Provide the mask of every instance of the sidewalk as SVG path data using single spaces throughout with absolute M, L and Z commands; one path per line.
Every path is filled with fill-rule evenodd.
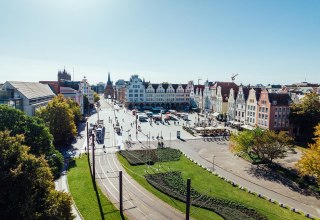
M 59 191 L 67 192 L 68 193 L 70 192 L 68 184 L 67 175 L 67 173 L 68 161 L 66 160 L 65 159 L 64 166 L 63 170 L 59 179 L 55 180 L 55 189 Z M 75 219 L 78 220 L 83 220 L 83 218 L 75 205 L 73 200 L 72 211 L 75 216 Z

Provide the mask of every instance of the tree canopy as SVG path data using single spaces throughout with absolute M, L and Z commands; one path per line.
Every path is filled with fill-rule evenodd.
M 50 132 L 53 136 L 55 146 L 61 146 L 70 144 L 73 139 L 77 133 L 77 131 L 74 118 L 75 118 L 73 110 L 71 109 L 67 100 L 62 95 L 58 95 L 49 102 L 47 106 L 37 111 L 36 115 L 43 119 L 49 128 Z
M 310 148 L 305 150 L 300 160 L 298 161 L 296 165 L 301 174 L 306 175 L 314 176 L 319 184 L 320 184 L 320 124 L 318 124 L 315 128 L 315 133 L 314 131 L 315 139 L 314 137 L 315 143 L 309 145 Z
M 81 121 L 83 116 L 82 116 L 80 107 L 77 102 L 76 102 L 73 100 L 69 98 L 66 99 L 66 100 L 68 104 L 70 109 L 72 110 L 74 117 L 74 122 L 76 126 L 78 126 L 80 122 Z M 59 98 L 61 98 L 60 96 Z
M 313 132 L 314 127 L 319 123 L 320 123 L 320 101 L 319 96 L 315 93 L 309 93 L 311 94 L 306 94 L 301 103 L 296 104 L 292 104 L 290 108 L 290 122 L 295 129 L 295 133 L 297 136 L 297 140 L 302 140 L 308 142 L 312 142 L 312 138 L 314 138 Z
M 53 178 L 46 160 L 45 160 L 44 156 L 38 157 L 28 152 L 30 148 L 24 145 L 25 141 L 23 135 L 10 136 L 10 131 L 0 131 L 0 204 L 1 210 L 0 215 L 0 219 L 73 219 L 74 217 L 71 211 L 71 198 L 67 193 L 55 191 L 54 187 Z
M 291 143 L 292 139 L 283 131 L 277 133 L 273 131 L 267 130 L 264 131 L 258 128 L 251 131 L 247 130 L 243 131 L 236 134 L 232 134 L 230 141 L 231 150 L 236 153 L 245 154 L 249 156 L 253 161 L 257 158 L 264 162 L 272 163 L 274 159 L 281 158 L 285 157 L 287 152 L 291 149 Z
M 94 93 L 94 102 L 98 102 L 100 100 L 100 96 L 95 92 Z
M 10 130 L 11 135 L 24 134 L 23 144 L 31 147 L 29 152 L 37 156 L 44 154 L 48 159 L 49 164 L 55 177 L 59 176 L 60 171 L 63 165 L 63 158 L 61 153 L 54 148 L 53 143 L 53 137 L 50 133 L 49 129 L 40 118 L 36 117 L 32 117 L 27 115 L 23 112 L 5 105 L 0 105 L 0 131 Z M 55 158 L 50 156 L 55 155 Z

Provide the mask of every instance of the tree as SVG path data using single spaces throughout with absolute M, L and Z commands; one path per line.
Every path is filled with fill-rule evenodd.
M 89 113 L 89 100 L 87 96 L 85 94 L 83 97 L 84 108 L 84 112 Z
M 24 145 L 24 136 L 22 135 L 10 136 L 10 131 L 0 131 L 0 204 L 1 210 L 0 215 L 0 219 L 73 219 L 71 204 L 72 204 L 71 197 L 67 194 L 63 192 L 54 191 L 53 177 L 51 173 L 47 162 L 43 156 L 37 157 L 29 153 L 30 148 Z
M 281 131 L 277 133 L 273 131 L 267 130 L 262 133 L 262 135 L 257 135 L 254 140 L 252 150 L 254 154 L 258 155 L 258 157 L 264 161 L 271 163 L 272 163 L 274 159 L 283 158 L 285 157 L 288 151 L 292 149 L 292 143 L 291 145 L 292 138 L 287 135 L 285 131 Z
M 294 129 L 295 127 L 297 137 L 296 140 L 301 140 L 307 143 L 312 142 L 312 138 L 314 138 L 313 131 L 314 127 L 319 123 L 320 123 L 320 100 L 318 95 L 314 93 L 309 93 L 311 94 L 306 94 L 301 103 L 291 105 L 290 110 L 291 110 L 289 120 L 290 118 L 290 122 L 292 125 Z
M 37 111 L 36 115 L 43 119 L 49 128 L 50 132 L 53 136 L 55 146 L 61 146 L 70 144 L 76 135 L 77 131 L 74 120 L 74 115 L 72 110 L 66 100 L 62 95 L 58 95 L 58 96 L 54 98 L 50 101 L 46 107 L 41 109 Z
M 29 152 L 37 156 L 44 155 L 48 158 L 48 162 L 53 173 L 55 177 L 58 177 L 62 168 L 63 164 L 63 158 L 61 153 L 54 148 L 53 143 L 53 137 L 50 133 L 49 129 L 40 118 L 36 117 L 31 117 L 27 115 L 23 112 L 5 105 L 0 105 L 0 131 L 10 130 L 12 135 L 24 134 L 23 144 L 31 147 Z M 53 154 L 56 157 L 52 157 Z
M 291 144 L 292 138 L 287 135 L 283 130 L 278 133 L 268 130 L 264 131 L 258 128 L 250 131 L 248 130 L 240 132 L 237 134 L 232 134 L 230 141 L 231 151 L 238 153 L 243 153 L 249 156 L 253 161 L 257 158 L 265 162 L 272 163 L 274 159 L 281 158 L 285 157 L 287 152 L 291 149 L 292 145 Z
M 99 101 L 100 100 L 100 96 L 95 92 L 94 93 L 94 101 L 95 103 Z
M 256 137 L 260 136 L 263 134 L 263 130 L 259 129 L 261 128 L 257 128 L 253 130 L 245 130 L 241 132 L 231 134 L 230 143 L 231 151 L 235 153 L 245 154 L 248 155 L 253 161 L 253 158 L 257 155 L 253 155 L 252 153 L 252 149 L 254 145 L 254 141 Z
M 301 174 L 306 175 L 314 176 L 319 184 L 320 184 L 320 122 L 315 128 L 315 133 L 314 131 L 315 139 L 314 137 L 315 143 L 309 145 L 310 148 L 305 150 L 301 158 L 297 163 L 296 166 Z
M 73 100 L 69 98 L 66 99 L 70 109 L 72 110 L 74 117 L 74 121 L 76 126 L 78 127 L 79 124 L 82 119 L 82 116 L 80 107 L 77 102 L 76 102 Z

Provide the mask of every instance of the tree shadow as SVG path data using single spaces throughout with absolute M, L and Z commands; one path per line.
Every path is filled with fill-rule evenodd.
M 249 170 L 247 170 L 247 173 L 256 177 L 257 178 L 279 183 L 289 188 L 294 191 L 306 196 L 313 196 L 319 199 L 320 198 L 319 189 L 319 187 L 318 190 L 314 189 L 318 187 L 316 183 L 305 178 L 299 176 L 299 174 L 294 170 L 288 169 L 281 166 L 277 164 L 269 165 L 260 165 L 262 164 L 255 166 L 251 166 Z

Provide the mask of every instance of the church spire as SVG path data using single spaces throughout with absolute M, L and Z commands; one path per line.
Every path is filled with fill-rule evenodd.
M 108 72 L 108 79 L 107 83 L 110 83 L 111 82 L 110 77 L 110 72 Z

